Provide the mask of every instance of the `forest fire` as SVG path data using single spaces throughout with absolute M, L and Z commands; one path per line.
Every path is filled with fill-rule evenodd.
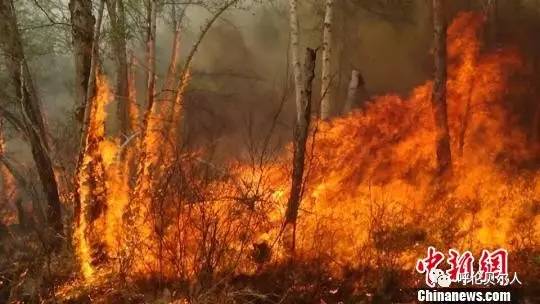
M 278 1 L 282 6 L 268 7 L 258 1 L 229 0 L 195 4 L 151 0 L 126 4 L 121 0 L 71 0 L 54 8 L 33 3 L 52 25 L 71 29 L 74 75 L 72 118 L 47 119 L 49 108 L 42 110 L 39 92 L 31 75 L 32 55 L 25 57 L 23 32 L 37 30 L 32 22 L 28 28 L 26 5 L 0 0 L 0 45 L 12 95 L 0 91 L 0 302 L 21 303 L 324 303 L 410 303 L 421 300 L 410 293 L 425 288 L 455 288 L 465 274 L 475 273 L 482 283 L 469 286 L 489 292 L 488 278 L 498 266 L 512 283 L 498 285 L 534 302 L 539 297 L 540 263 L 540 106 L 536 104 L 540 89 L 536 82 L 537 58 L 520 44 L 515 45 L 492 33 L 497 17 L 492 1 L 480 1 L 480 9 L 439 0 L 411 5 L 397 1 L 314 1 L 312 6 L 298 0 Z M 405 73 L 376 86 L 370 83 L 378 74 L 360 65 L 354 57 L 378 53 L 396 33 L 427 37 L 424 48 L 403 47 L 400 51 L 428 57 L 432 78 L 418 71 L 418 81 L 402 84 Z M 269 20 L 256 20 L 256 39 L 225 22 L 214 24 L 230 11 L 252 9 Z M 272 47 L 260 41 L 272 36 L 287 47 L 283 70 L 251 60 L 249 49 L 261 49 L 269 59 Z M 182 58 L 187 9 L 197 25 L 199 14 L 209 14 L 196 38 L 186 34 L 193 47 Z M 405 24 L 401 11 L 432 21 L 427 32 L 422 22 L 387 33 L 389 24 Z M 368 24 L 384 44 L 371 46 L 354 32 Z M 169 24 L 171 52 L 167 57 L 156 44 L 157 32 L 164 32 Z M 322 33 L 318 48 L 307 34 L 312 17 Z M 355 10 L 382 19 L 354 25 L 345 19 L 358 20 Z M 266 75 L 285 73 L 279 88 L 260 73 Z M 224 56 L 221 43 L 246 52 Z M 220 32 L 205 45 L 202 41 L 214 25 Z M 408 94 L 369 94 L 404 87 Z M 220 54 L 193 59 L 204 48 Z M 406 56 L 406 68 L 425 60 Z M 52 22 L 64 13 L 71 15 L 69 22 Z M 362 52 L 354 50 L 352 40 L 362 41 Z M 241 72 L 232 69 L 243 65 L 251 67 Z M 281 37 L 281 27 L 288 29 L 287 37 Z M 343 30 L 333 34 L 334 22 Z M 282 22 L 284 11 L 289 12 L 287 23 Z M 244 100 L 228 90 L 247 96 Z M 306 45 L 304 57 L 298 51 Z M 20 142 L 29 146 L 18 150 Z
M 448 103 L 454 168 L 451 178 L 440 180 L 436 178 L 433 139 L 435 135 L 430 107 L 431 81 L 417 88 L 405 99 L 392 95 L 379 97 L 369 102 L 365 109 L 332 121 L 318 123 L 309 142 L 308 172 L 297 230 L 296 257 L 303 259 L 318 259 L 328 264 L 338 274 L 345 265 L 352 267 L 368 266 L 380 267 L 393 265 L 410 269 L 424 245 L 463 246 L 472 250 L 501 246 L 511 249 L 518 249 L 537 244 L 540 225 L 538 214 L 529 212 L 538 208 L 540 180 L 538 174 L 515 167 L 535 154 L 526 145 L 526 137 L 512 121 L 512 115 L 506 110 L 505 96 L 511 88 L 511 76 L 523 67 L 517 52 L 507 49 L 484 53 L 478 38 L 483 20 L 478 14 L 460 14 L 448 30 L 449 56 Z M 119 269 L 135 279 L 156 276 L 166 279 L 183 279 L 215 273 L 249 273 L 258 269 L 250 250 L 251 245 L 266 241 L 269 247 L 280 238 L 288 181 L 288 155 L 255 169 L 242 164 L 231 166 L 232 174 L 205 181 L 197 174 L 197 166 L 188 167 L 187 161 L 198 157 L 171 150 L 180 143 L 177 135 L 169 136 L 170 145 L 161 139 L 170 111 L 159 111 L 158 116 L 150 118 L 142 143 L 144 153 L 135 153 L 142 161 L 136 181 L 127 175 L 129 157 L 120 158 L 117 141 L 106 139 L 104 130 L 105 108 L 109 98 L 107 84 L 100 75 L 87 143 L 87 150 L 80 176 L 81 214 L 76 231 L 78 255 L 83 275 L 90 283 L 97 272 Z M 286 247 L 272 246 L 272 260 L 278 263 L 287 259 Z

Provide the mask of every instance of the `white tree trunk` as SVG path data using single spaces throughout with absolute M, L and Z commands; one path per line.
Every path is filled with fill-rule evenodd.
M 348 89 L 347 96 L 344 109 L 343 114 L 346 114 L 352 110 L 360 107 L 363 102 L 367 99 L 368 95 L 367 91 L 366 91 L 364 79 L 359 71 L 353 69 L 352 71 Z
M 316 51 L 312 49 L 308 48 L 306 52 L 303 76 L 302 92 L 301 97 L 301 107 L 298 112 L 301 113 L 301 118 L 295 122 L 294 137 L 293 168 L 291 174 L 291 189 L 287 205 L 285 216 L 285 226 L 292 228 L 291 233 L 285 231 L 285 240 L 292 253 L 294 253 L 295 245 L 296 222 L 300 205 L 302 198 L 303 187 L 305 174 L 305 168 L 306 148 L 309 132 L 311 117 L 311 108 L 312 84 L 315 77 Z
M 298 11 L 297 13 L 298 5 L 298 0 L 289 0 L 290 36 L 291 59 L 292 61 L 294 77 L 295 95 L 296 106 L 297 114 L 297 121 L 300 121 L 302 118 L 302 73 L 300 61 L 299 50 L 299 30 Z
M 322 65 L 321 88 L 321 106 L 320 113 L 321 119 L 326 119 L 330 117 L 332 109 L 331 99 L 330 95 L 332 78 L 331 72 L 332 64 L 331 66 L 332 46 L 332 32 L 333 14 L 334 0 L 326 0 L 326 10 L 323 28 L 323 44 Z

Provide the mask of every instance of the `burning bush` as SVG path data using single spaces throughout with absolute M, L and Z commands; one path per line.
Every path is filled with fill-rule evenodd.
M 508 107 L 505 97 L 513 87 L 512 76 L 524 69 L 520 57 L 512 48 L 485 52 L 478 38 L 483 18 L 470 12 L 459 15 L 448 30 L 449 59 L 448 100 L 449 123 L 452 141 L 453 171 L 450 177 L 440 178 L 436 173 L 435 134 L 430 102 L 431 81 L 417 87 L 406 99 L 392 94 L 375 98 L 362 109 L 328 122 L 317 122 L 308 143 L 307 172 L 300 214 L 296 228 L 296 247 L 293 255 L 280 243 L 289 179 L 290 148 L 281 158 L 254 167 L 240 162 L 219 168 L 205 160 L 205 152 L 186 151 L 181 144 L 181 137 L 170 127 L 179 125 L 182 110 L 178 100 L 161 101 L 144 121 L 136 143 L 126 148 L 114 140 L 106 139 L 104 130 L 105 106 L 109 96 L 106 82 L 100 76 L 79 182 L 79 192 L 82 202 L 75 232 L 78 257 L 86 283 L 98 284 L 105 273 L 134 280 L 152 280 L 164 284 L 195 281 L 204 286 L 212 286 L 221 279 L 244 275 L 259 275 L 276 265 L 286 265 L 291 258 L 301 261 L 315 261 L 329 275 L 345 280 L 355 278 L 350 290 L 376 290 L 383 293 L 391 278 L 411 270 L 418 255 L 428 244 L 448 248 L 457 246 L 476 250 L 501 246 L 523 254 L 515 264 L 532 264 L 538 249 L 540 222 L 538 203 L 540 199 L 540 175 L 522 165 L 533 161 L 536 149 L 531 147 Z M 404 284 L 413 284 L 409 278 L 403 278 Z

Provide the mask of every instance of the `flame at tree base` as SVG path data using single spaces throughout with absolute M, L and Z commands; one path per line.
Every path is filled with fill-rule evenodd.
M 295 258 L 320 261 L 337 275 L 344 269 L 365 266 L 413 269 L 414 263 L 427 246 L 479 250 L 485 248 L 506 247 L 510 252 L 537 248 L 540 240 L 540 174 L 522 166 L 536 157 L 538 150 L 531 148 L 515 117 L 509 111 L 505 98 L 512 89 L 512 76 L 524 68 L 520 57 L 515 51 L 504 49 L 489 53 L 482 53 L 478 35 L 483 19 L 467 12 L 458 16 L 449 29 L 448 36 L 449 75 L 447 84 L 449 125 L 452 139 L 453 175 L 443 181 L 436 176 L 434 121 L 431 112 L 431 81 L 417 88 L 407 99 L 391 95 L 375 98 L 362 110 L 328 122 L 317 122 L 315 135 L 309 141 L 308 170 L 298 223 Z M 103 128 L 107 93 L 99 94 L 89 139 L 90 143 L 80 179 L 81 219 L 76 227 L 77 251 L 84 277 L 90 282 L 100 271 L 117 272 L 134 279 L 187 280 L 238 273 L 255 273 L 265 264 L 284 262 L 290 257 L 278 240 L 283 219 L 290 176 L 290 152 L 274 162 L 254 167 L 241 163 L 231 164 L 227 171 L 210 169 L 201 159 L 201 153 L 187 153 L 175 150 L 179 136 L 159 126 L 159 115 L 168 115 L 169 111 L 156 111 L 142 144 L 141 163 L 137 181 L 132 183 L 121 171 L 126 165 L 114 157 L 117 143 L 105 139 Z M 103 204 L 103 210 L 93 217 L 87 217 L 91 204 Z

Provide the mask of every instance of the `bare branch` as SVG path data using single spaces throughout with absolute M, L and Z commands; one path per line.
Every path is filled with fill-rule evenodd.
M 23 132 L 24 128 L 24 125 L 20 119 L 18 118 L 12 113 L 11 112 L 0 105 L 0 117 L 2 117 L 6 119 L 18 132 Z
M 216 12 L 203 29 L 198 39 L 192 48 L 187 58 L 181 73 L 179 82 L 177 88 L 181 88 L 184 85 L 185 77 L 196 53 L 199 47 L 205 36 L 217 19 L 230 7 L 239 2 L 239 0 L 232 0 L 227 3 L 220 9 Z
M 42 12 L 49 21 L 51 23 L 47 24 L 38 26 L 34 26 L 29 28 L 25 28 L 24 30 L 46 27 L 50 26 L 54 26 L 58 25 L 71 27 L 71 24 L 69 23 L 63 22 L 59 22 L 53 19 L 49 14 L 41 5 L 38 1 L 39 0 L 32 0 L 32 1 L 37 8 Z

